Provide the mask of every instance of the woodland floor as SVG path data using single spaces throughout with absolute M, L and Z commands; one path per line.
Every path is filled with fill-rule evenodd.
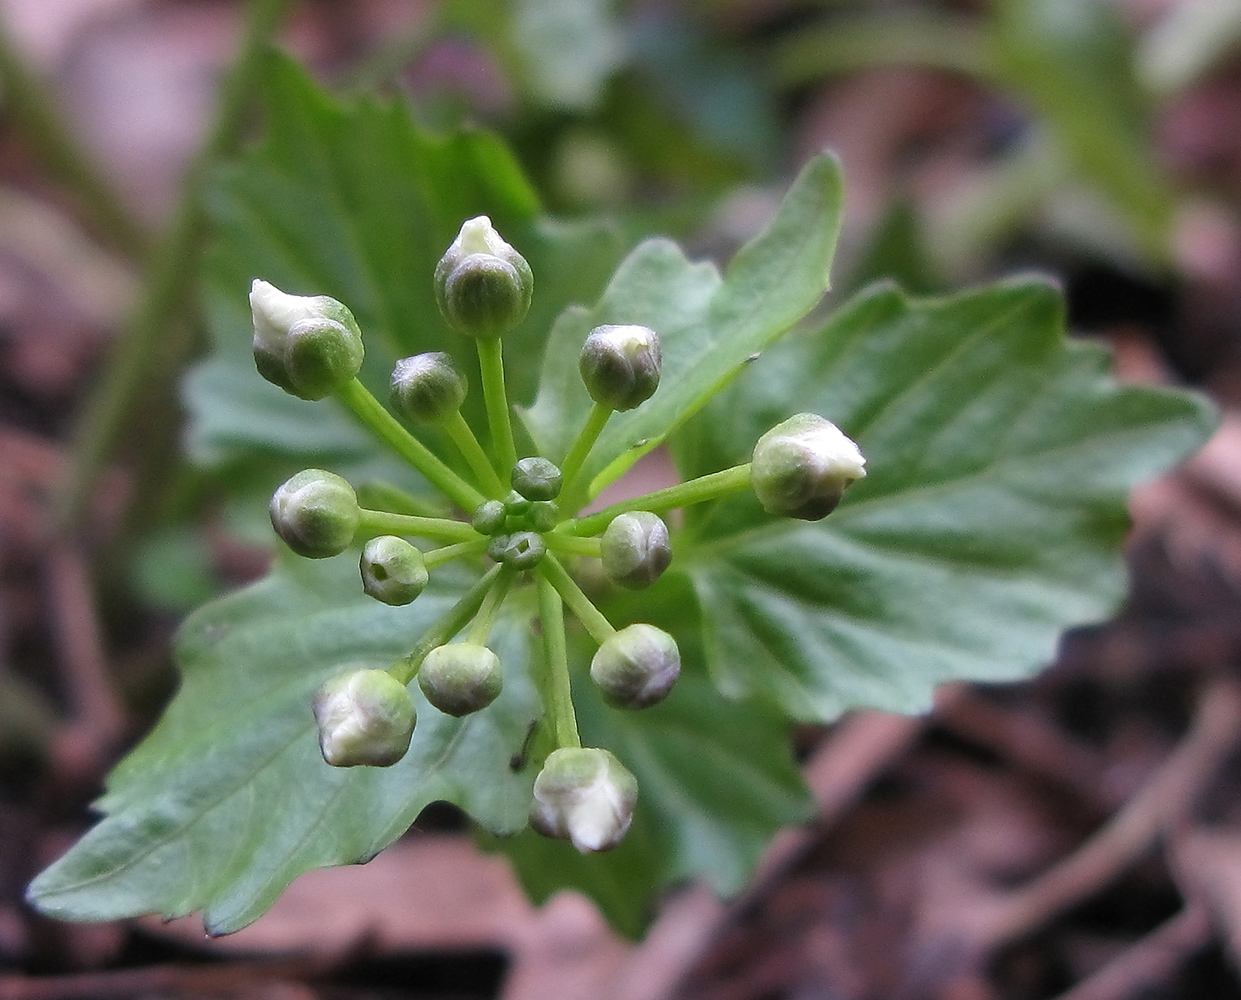
M 1205 453 L 1133 498 L 1132 597 L 1116 620 L 1067 636 L 1056 663 L 1027 685 L 946 688 L 927 719 L 864 714 L 798 736 L 820 812 L 816 825 L 780 836 L 748 894 L 726 905 L 691 887 L 669 898 L 647 941 L 635 946 L 613 938 L 587 903 L 566 895 L 532 911 L 502 862 L 478 853 L 452 810 L 429 810 L 414 832 L 369 866 L 308 875 L 250 930 L 209 942 L 195 921 L 68 925 L 37 917 L 21 901 L 27 881 L 84 829 L 102 774 L 147 727 L 173 683 L 167 648 L 178 618 L 142 605 L 108 573 L 119 560 L 115 529 L 135 486 L 124 470 L 104 476 L 85 541 L 47 543 L 48 504 L 65 477 L 70 420 L 98 370 L 135 282 L 133 271 L 66 223 L 71 214 L 21 130 L 0 118 L 0 1000 L 159 998 L 613 997 L 617 1000 L 787 1000 L 1241 998 L 1241 410 L 1241 229 L 1207 225 L 1186 235 L 1185 271 L 1177 280 L 1149 281 L 1074 259 L 1041 262 L 1063 268 L 1077 329 L 1114 344 L 1122 378 L 1193 383 L 1216 395 L 1227 416 Z M 212 72 L 229 49 L 232 5 L 104 0 L 78 5 L 5 2 L 33 62 L 53 77 L 90 144 L 141 214 L 162 219 L 176 196 L 177 172 L 197 138 Z M 1213 175 L 1241 201 L 1241 67 L 1206 86 L 1160 134 L 1181 176 Z M 878 95 L 907 93 L 909 82 L 898 73 L 846 92 L 799 135 L 807 147 Z M 204 535 L 221 576 L 239 582 L 261 571 L 263 560 L 209 526 Z M 321 10 L 298 21 L 295 40 L 304 54 L 330 61 L 334 20 Z M 166 80 L 162 103 L 105 121 L 123 94 Z M 955 85 L 921 82 L 950 130 Z

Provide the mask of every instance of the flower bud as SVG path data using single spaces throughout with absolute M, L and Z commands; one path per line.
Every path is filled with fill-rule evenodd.
M 325 558 L 339 554 L 349 547 L 360 523 L 360 509 L 355 491 L 346 480 L 332 473 L 316 469 L 308 469 L 293 476 L 276 490 L 270 502 L 270 516 L 275 531 L 296 554 L 311 558 Z
M 500 557 L 500 561 L 518 570 L 532 569 L 540 563 L 546 554 L 546 545 L 541 536 L 536 533 L 527 531 L 519 531 L 510 535 Z
M 801 413 L 789 418 L 760 437 L 754 449 L 751 465 L 752 488 L 766 512 L 807 520 L 818 520 L 830 513 L 839 503 L 847 486 L 855 480 L 866 476 L 865 459 L 856 444 L 825 418 L 815 414 Z
M 530 821 L 533 828 L 546 836 L 570 840 L 579 852 L 603 851 L 615 847 L 623 838 L 631 824 L 638 791 L 637 780 L 609 751 L 596 748 L 560 748 L 550 754 L 534 783 Z
M 538 532 L 548 531 L 555 527 L 560 521 L 560 514 L 558 505 L 553 501 L 539 501 L 532 503 L 531 508 L 528 515 L 531 527 Z
M 450 326 L 462 333 L 481 338 L 500 336 L 520 323 L 529 309 L 533 287 L 533 276 L 527 261 L 497 233 L 485 215 L 464 222 L 458 235 L 437 266 L 434 277 L 436 297 L 441 311 Z
M 486 554 L 497 563 L 504 561 L 504 555 L 510 541 L 510 535 L 501 533 L 492 536 L 488 542 L 486 550 Z
M 558 466 L 543 457 L 527 457 L 517 461 L 512 470 L 510 478 L 513 489 L 523 497 L 531 501 L 551 501 L 559 494 L 563 479 L 562 473 Z
M 665 522 L 655 514 L 647 511 L 626 512 L 613 519 L 601 537 L 601 559 L 605 573 L 613 582 L 630 589 L 644 588 L 655 582 L 668 566 L 672 556 L 668 531 Z
M 319 744 L 324 760 L 332 766 L 345 767 L 360 765 L 389 766 L 399 761 L 407 752 L 416 722 L 416 711 L 408 689 L 384 670 L 365 669 L 331 679 L 321 688 L 314 701 L 313 708 L 319 731 Z
M 592 678 L 601 689 L 605 701 L 617 708 L 645 708 L 657 703 L 669 693 L 680 673 L 680 656 L 675 640 L 667 632 L 648 624 L 633 624 L 615 633 L 600 646 L 592 660 L 590 672 Z
M 289 393 L 308 400 L 321 399 L 342 387 L 356 376 L 361 367 L 364 353 L 361 332 L 352 314 L 343 304 L 327 296 L 297 296 L 284 293 L 267 282 L 257 279 L 252 284 L 250 299 L 254 329 L 253 347 L 256 365 L 260 374 Z
M 413 544 L 396 536 L 386 535 L 371 539 L 364 546 L 360 561 L 360 567 L 364 591 L 370 596 L 388 605 L 397 606 L 407 605 L 419 596 L 426 586 L 429 578 L 422 554 Z
M 429 352 L 398 360 L 391 377 L 389 399 L 393 410 L 406 419 L 417 422 L 435 423 L 451 415 L 459 410 L 467 394 L 467 381 L 454 365 L 450 356 L 442 352 Z
M 459 717 L 478 711 L 488 706 L 499 695 L 503 683 L 499 660 L 495 653 L 485 646 L 468 642 L 459 642 L 438 646 L 427 655 L 418 674 L 419 685 L 430 703 L 444 713 Z
M 659 384 L 662 358 L 659 338 L 653 330 L 639 325 L 606 325 L 595 328 L 586 339 L 579 360 L 579 370 L 588 392 L 594 401 L 617 411 L 626 411 L 637 407 L 654 393 Z
M 506 512 L 510 516 L 519 518 L 527 514 L 531 508 L 531 501 L 513 489 L 507 495 L 504 501 Z
M 485 501 L 476 508 L 471 519 L 471 526 L 482 535 L 494 536 L 502 532 L 506 523 L 507 512 L 503 502 L 494 499 Z

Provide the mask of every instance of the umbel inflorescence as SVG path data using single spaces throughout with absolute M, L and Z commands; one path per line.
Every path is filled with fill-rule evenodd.
M 466 513 L 461 520 L 362 508 L 351 484 L 331 472 L 309 468 L 277 488 L 269 507 L 276 532 L 296 554 L 310 558 L 334 557 L 361 542 L 360 575 L 364 593 L 388 605 L 404 605 L 416 600 L 436 568 L 462 557 L 491 563 L 477 583 L 388 670 L 355 670 L 326 682 L 313 701 L 323 759 L 337 767 L 393 765 L 408 751 L 417 716 L 408 686 L 415 680 L 434 709 L 457 717 L 486 709 L 502 689 L 504 665 L 487 645 L 498 611 L 516 586 L 535 586 L 549 679 L 541 692 L 545 719 L 555 745 L 534 782 L 530 825 L 548 836 L 569 839 L 580 852 L 615 847 L 630 825 L 638 790 L 635 778 L 608 749 L 581 747 L 572 701 L 564 616 L 566 606 L 597 645 L 589 670 L 599 695 L 612 707 L 636 711 L 666 698 L 680 674 L 680 654 L 672 635 L 648 623 L 615 629 L 575 581 L 564 560 L 598 558 L 607 577 L 623 588 L 644 588 L 657 580 L 673 559 L 670 535 L 662 513 L 751 488 L 767 513 L 817 521 L 836 507 L 849 483 L 865 475 L 865 460 L 855 444 L 824 417 L 798 413 L 761 436 L 749 462 L 579 516 L 559 501 L 587 495 L 583 466 L 611 414 L 635 409 L 657 392 L 662 362 L 658 333 L 640 325 L 600 325 L 585 338 L 578 367 L 594 406 L 566 456 L 517 456 L 503 373 L 502 336 L 523 320 L 532 299 L 533 277 L 525 259 L 499 236 L 485 216 L 466 221 L 433 274 L 437 301 L 448 325 L 476 342 L 488 428 L 488 447 L 484 448 L 459 410 L 469 387 L 449 355 L 435 351 L 400 360 L 391 376 L 388 410 L 356 379 L 363 360 L 362 334 L 348 307 L 326 296 L 291 296 L 258 279 L 251 288 L 256 367 L 263 377 L 304 400 L 334 397 Z M 417 435 L 434 426 L 459 451 L 469 475 L 458 474 L 423 444 Z

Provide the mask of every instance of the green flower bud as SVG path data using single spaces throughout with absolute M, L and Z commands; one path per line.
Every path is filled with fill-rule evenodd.
M 510 516 L 519 518 L 525 515 L 530 511 L 532 502 L 513 489 L 506 497 L 504 501 L 506 513 Z
M 665 522 L 655 514 L 645 511 L 622 513 L 611 521 L 601 538 L 601 559 L 605 573 L 613 582 L 630 589 L 641 589 L 655 582 L 669 565 L 672 555 L 668 531 Z
M 534 783 L 530 821 L 533 828 L 546 836 L 569 840 L 580 853 L 608 850 L 618 845 L 630 827 L 638 792 L 637 780 L 609 751 L 596 748 L 560 748 L 550 754 Z
M 471 526 L 481 534 L 491 536 L 497 535 L 503 531 L 505 525 L 507 513 L 504 503 L 498 500 L 488 500 L 478 506 L 472 515 Z
M 360 370 L 364 354 L 361 332 L 352 314 L 343 304 L 327 296 L 298 296 L 286 294 L 267 282 L 257 279 L 252 284 L 250 296 L 254 329 L 253 347 L 256 365 L 260 374 L 289 393 L 308 400 L 317 400 L 331 394 L 352 380 Z
M 553 501 L 539 501 L 532 503 L 531 508 L 528 515 L 531 527 L 536 531 L 542 532 L 552 530 L 560 521 L 560 514 L 558 505 Z
M 416 722 L 416 711 L 408 689 L 384 670 L 364 669 L 332 679 L 321 688 L 314 701 L 313 708 L 319 731 L 319 744 L 324 760 L 332 766 L 347 767 L 360 765 L 389 766 L 399 761 L 407 752 Z
M 541 536 L 536 533 L 527 531 L 518 531 L 509 536 L 507 543 L 504 547 L 499 560 L 515 569 L 522 570 L 532 569 L 540 563 L 546 554 L 546 545 Z
M 464 222 L 459 234 L 438 264 L 434 276 L 435 293 L 441 311 L 450 326 L 462 333 L 481 338 L 500 336 L 520 323 L 529 309 L 533 287 L 533 276 L 527 261 L 497 233 L 485 215 Z
M 396 536 L 386 535 L 371 539 L 364 546 L 360 561 L 360 567 L 364 591 L 370 596 L 388 605 L 399 606 L 409 604 L 420 595 L 427 585 L 429 577 L 422 554 L 413 544 Z
M 606 325 L 595 328 L 586 339 L 579 360 L 579 370 L 589 394 L 594 401 L 617 411 L 626 411 L 637 407 L 655 392 L 659 384 L 662 358 L 659 338 L 653 330 L 639 325 Z
M 467 642 L 458 642 L 437 647 L 428 654 L 418 674 L 419 685 L 430 703 L 444 713 L 459 717 L 478 711 L 488 706 L 499 695 L 503 683 L 499 660 L 495 653 L 485 646 Z
M 669 693 L 680 673 L 680 656 L 675 640 L 667 632 L 648 624 L 633 624 L 615 633 L 600 646 L 592 660 L 590 673 L 608 703 L 619 708 L 643 708 L 658 703 Z
M 488 556 L 497 562 L 503 562 L 510 540 L 510 535 L 502 533 L 492 536 L 487 545 L 486 552 Z
M 802 413 L 793 416 L 771 429 L 759 439 L 754 450 L 751 465 L 752 487 L 764 509 L 769 513 L 807 520 L 818 520 L 830 513 L 839 504 L 846 486 L 865 475 L 865 459 L 855 443 L 828 420 L 815 414 Z
M 465 377 L 459 373 L 448 354 L 441 352 L 429 352 L 398 360 L 391 377 L 389 398 L 392 408 L 401 416 L 414 422 L 435 423 L 458 411 L 466 396 L 467 384 Z
M 513 489 L 523 497 L 532 501 L 551 501 L 559 494 L 563 479 L 561 470 L 549 460 L 539 457 L 527 457 L 517 461 L 512 470 L 510 478 Z
M 270 502 L 270 517 L 275 531 L 296 554 L 311 558 L 325 558 L 339 554 L 349 547 L 360 523 L 360 509 L 355 491 L 346 480 L 332 473 L 316 469 L 308 469 L 293 476 L 276 490 Z

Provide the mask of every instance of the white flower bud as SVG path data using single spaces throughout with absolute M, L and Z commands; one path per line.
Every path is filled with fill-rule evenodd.
M 416 720 L 416 713 L 408 689 L 384 670 L 364 669 L 332 679 L 321 688 L 315 699 L 313 708 L 319 731 L 319 743 L 324 760 L 332 766 L 347 767 L 360 765 L 389 766 L 399 761 L 408 750 Z
M 359 561 L 364 593 L 390 606 L 401 606 L 409 604 L 421 594 L 430 579 L 422 553 L 410 542 L 397 536 L 385 535 L 370 539 L 365 545 Z
M 271 521 L 276 532 L 296 554 L 310 558 L 325 558 L 337 555 L 349 547 L 360 524 L 360 509 L 355 492 L 348 482 L 335 474 L 317 469 L 309 469 L 296 474 L 279 487 L 272 496 L 269 509 Z
M 770 430 L 759 439 L 754 450 L 751 465 L 752 488 L 767 513 L 817 521 L 829 513 L 839 504 L 847 485 L 866 475 L 865 459 L 855 443 L 828 420 L 815 414 L 803 413 L 793 416 Z
M 630 625 L 616 632 L 601 644 L 591 662 L 590 675 L 599 687 L 606 701 L 614 707 L 638 709 L 654 705 L 666 697 L 679 677 L 681 666 L 678 646 L 671 635 L 652 625 L 640 623 Z
M 485 646 L 469 642 L 458 642 L 438 646 L 428 654 L 419 670 L 418 679 L 420 687 L 430 703 L 445 714 L 459 717 L 479 711 L 492 703 L 502 690 L 503 680 L 500 662 L 495 653 Z
M 580 853 L 607 850 L 616 846 L 623 838 L 631 824 L 638 791 L 636 779 L 609 751 L 596 748 L 561 748 L 550 754 L 534 783 L 530 821 L 533 828 L 546 836 L 569 840 Z
M 253 349 L 257 369 L 262 376 L 292 394 L 308 400 L 322 399 L 352 380 L 360 369 L 364 354 L 361 333 L 352 314 L 344 305 L 328 296 L 298 296 L 284 293 L 267 282 L 255 278 L 249 296 L 254 328 Z
M 605 325 L 593 329 L 584 343 L 579 359 L 579 371 L 589 394 L 595 402 L 617 411 L 630 411 L 652 396 L 659 384 L 662 362 L 661 346 L 657 334 L 647 327 L 636 325 Z
M 654 583 L 669 566 L 672 554 L 667 526 L 661 518 L 649 511 L 621 513 L 611 521 L 601 538 L 601 558 L 604 571 L 610 580 L 628 589 L 641 589 Z
M 500 237 L 487 216 L 479 216 L 464 223 L 458 235 L 437 266 L 434 277 L 434 286 L 438 304 L 449 325 L 460 332 L 476 337 L 500 336 L 520 323 L 529 309 L 533 288 L 532 272 L 524 257 Z

